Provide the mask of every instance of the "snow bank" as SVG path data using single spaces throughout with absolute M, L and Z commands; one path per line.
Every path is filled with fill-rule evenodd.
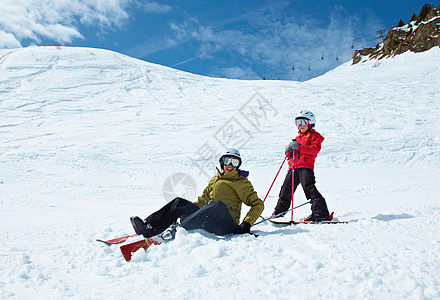
M 0 271 L 0 298 L 5 299 L 76 299 L 152 297 L 177 299 L 212 298 L 299 299 L 334 298 L 375 299 L 439 299 L 440 241 L 438 237 L 440 215 L 437 174 L 440 168 L 439 129 L 440 48 L 417 54 L 408 53 L 389 59 L 354 65 L 348 63 L 322 76 L 306 82 L 256 81 L 225 80 L 188 74 L 104 50 L 60 47 L 31 47 L 0 51 L 0 222 L 1 226 Z M 274 227 L 269 224 L 256 225 L 254 229 L 260 236 L 236 236 L 220 239 L 198 232 L 178 231 L 176 241 L 136 253 L 129 264 L 124 261 L 117 246 L 108 247 L 95 242 L 95 238 L 111 238 L 133 232 L 128 218 L 133 215 L 146 216 L 164 204 L 163 183 L 173 173 L 185 173 L 194 178 L 198 195 L 213 173 L 218 156 L 227 145 L 239 148 L 244 158 L 243 168 L 251 171 L 250 179 L 262 199 L 282 161 L 284 145 L 296 135 L 292 117 L 301 109 L 311 109 L 317 116 L 317 130 L 326 137 L 316 163 L 317 186 L 326 198 L 330 209 L 341 219 L 351 221 L 343 225 L 303 225 L 292 227 Z M 278 179 L 266 203 L 265 216 L 272 212 L 282 179 Z M 308 215 L 309 207 L 295 210 L 295 218 Z M 295 203 L 305 202 L 302 191 L 296 191 Z

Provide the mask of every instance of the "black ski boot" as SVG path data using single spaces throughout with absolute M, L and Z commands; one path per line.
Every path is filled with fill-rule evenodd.
M 278 218 L 284 217 L 286 213 L 280 213 L 276 211 L 274 211 L 271 216 L 271 217 Z
M 143 220 L 136 216 L 130 218 L 132 225 L 137 235 L 142 235 L 146 238 L 148 238 L 154 236 L 154 231 L 150 223 L 146 222 L 143 221 Z
M 305 222 L 314 222 L 329 221 L 329 215 L 322 214 L 318 214 L 314 213 L 316 214 L 311 214 L 311 215 L 305 218 L 304 219 Z

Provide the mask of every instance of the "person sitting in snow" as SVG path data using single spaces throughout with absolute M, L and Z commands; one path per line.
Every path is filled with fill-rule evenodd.
M 137 234 L 142 235 L 146 238 L 160 234 L 168 228 L 169 239 L 173 239 L 176 229 L 178 219 L 180 218 L 180 225 L 187 230 L 198 229 L 203 229 L 207 231 L 218 235 L 250 233 L 250 228 L 261 214 L 264 209 L 264 205 L 261 199 L 260 200 L 251 183 L 247 178 L 249 173 L 239 169 L 242 162 L 240 152 L 234 148 L 230 148 L 221 156 L 219 160 L 222 171 L 217 168 L 217 175 L 212 177 L 202 194 L 194 203 L 179 197 L 175 198 L 163 207 L 143 220 L 137 216 L 131 217 L 131 222 Z M 249 211 L 239 226 L 242 202 L 251 207 Z
M 306 110 L 302 110 L 295 118 L 295 124 L 298 128 L 299 135 L 289 143 L 285 150 L 289 165 L 289 169 L 279 193 L 279 198 L 274 210 L 273 215 L 281 214 L 289 209 L 292 198 L 292 172 L 294 175 L 294 192 L 301 182 L 306 198 L 311 200 L 311 208 L 312 212 L 310 216 L 303 219 L 306 221 L 323 221 L 329 219 L 329 213 L 326 202 L 324 198 L 317 189 L 315 185 L 314 167 L 315 159 L 321 148 L 321 144 L 324 139 L 318 132 L 313 129 L 315 125 L 316 121 L 315 115 L 310 111 Z

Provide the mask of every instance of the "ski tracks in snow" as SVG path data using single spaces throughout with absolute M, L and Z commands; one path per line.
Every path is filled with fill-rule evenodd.
M 440 230 L 437 182 L 440 152 L 438 108 L 439 82 L 438 49 L 418 54 L 408 53 L 391 59 L 352 66 L 346 64 L 327 74 L 304 83 L 275 81 L 246 81 L 206 78 L 143 62 L 104 50 L 59 47 L 32 47 L 16 50 L 0 50 L 0 138 L 0 203 L 1 207 L 0 298 L 70 298 L 83 299 L 98 298 L 123 299 L 149 296 L 175 299 L 216 298 L 293 299 L 334 298 L 373 299 L 388 298 L 435 299 L 440 297 L 438 276 L 440 244 L 436 233 Z M 244 158 L 243 168 L 251 171 L 250 178 L 259 195 L 263 196 L 283 159 L 285 145 L 298 134 L 292 120 L 300 109 L 309 109 L 317 115 L 317 130 L 326 138 L 316 162 L 317 186 L 338 218 L 351 223 L 334 225 L 304 225 L 282 228 L 264 224 L 254 227 L 260 237 L 244 236 L 214 239 L 201 234 L 179 230 L 175 241 L 135 253 L 130 263 L 125 263 L 117 246 L 108 247 L 95 242 L 95 238 L 111 238 L 133 232 L 128 218 L 133 215 L 145 216 L 163 206 L 162 184 L 173 173 L 184 172 L 194 177 L 200 192 L 208 180 L 191 162 L 190 158 L 202 160 L 198 155 L 209 146 L 215 150 L 207 154 L 213 162 L 206 171 L 212 174 L 222 145 L 215 139 L 223 134 L 224 143 L 235 144 L 243 142 L 238 133 L 245 132 L 251 139 L 239 147 Z M 253 103 L 261 118 L 252 125 L 239 111 L 258 92 L 276 111 L 264 116 L 261 103 Z M 265 216 L 272 212 L 282 180 L 278 179 L 266 203 Z M 220 131 L 235 122 L 240 122 L 244 130 Z M 295 211 L 295 218 L 307 216 L 311 208 L 304 207 Z M 295 195 L 295 203 L 304 203 L 304 195 L 299 190 Z

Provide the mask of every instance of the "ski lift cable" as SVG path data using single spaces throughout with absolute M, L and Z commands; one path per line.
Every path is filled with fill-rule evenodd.
M 325 55 L 324 57 L 325 52 L 330 53 L 332 50 L 337 49 L 339 50 L 345 46 L 351 45 L 353 50 L 355 42 L 360 40 L 365 41 L 365 39 L 366 38 L 371 36 L 371 34 L 367 35 L 361 36 L 356 38 L 352 40 L 352 42 L 341 44 L 331 48 L 327 48 L 326 51 L 321 51 L 321 58 L 313 61 L 309 61 L 311 60 L 306 58 L 309 58 L 316 57 L 316 52 L 314 55 L 310 55 L 304 59 L 300 61 L 294 61 L 293 65 L 295 66 L 295 69 L 297 69 L 301 66 L 306 66 L 307 64 L 308 68 L 313 63 L 319 62 L 325 59 Z M 335 60 L 339 61 L 339 55 L 337 54 L 344 53 L 347 51 L 352 51 L 350 50 L 340 52 L 340 50 L 336 55 L 337 59 Z M 369 42 L 373 41 L 377 39 L 377 37 L 373 37 L 375 38 L 368 38 L 366 41 Z M 386 30 L 390 30 L 394 28 L 396 27 L 390 27 Z M 309 63 L 305 63 L 308 59 Z
M 331 48 L 326 48 L 324 51 L 320 50 L 321 54 L 321 58 L 314 60 L 310 61 L 310 59 L 317 56 L 317 53 L 310 55 L 298 61 L 295 60 L 291 65 L 290 69 L 294 71 L 297 69 L 302 69 L 301 67 L 307 68 L 310 72 L 312 65 L 318 62 L 322 62 L 322 57 L 323 57 L 325 53 L 330 53 L 336 49 L 337 49 L 335 63 L 330 65 L 335 67 L 341 64 L 339 57 L 343 54 L 350 51 L 351 52 L 355 45 L 355 43 L 363 42 L 365 44 L 377 40 L 377 32 L 374 33 L 371 33 L 354 38 L 349 42 L 339 44 Z M 387 32 L 391 30 L 396 26 L 386 28 Z
M 340 44 L 337 46 L 330 48 L 326 48 L 326 50 L 325 51 L 321 51 L 321 58 L 316 60 L 317 61 L 318 61 L 322 60 L 323 54 L 332 52 L 332 50 L 338 49 L 345 48 L 344 46 L 353 44 L 352 43 L 351 41 L 350 43 Z M 307 59 L 310 58 L 318 56 L 316 54 L 317 54 L 315 51 L 315 54 L 313 54 L 310 55 L 304 59 L 300 61 L 295 61 L 295 64 L 308 64 L 303 62 L 311 59 Z M 373 39 L 372 38 L 367 41 L 373 41 Z M 350 51 L 352 50 L 348 50 L 346 51 Z M 359 40 L 360 38 L 356 39 Z
M 377 37 L 371 38 L 369 37 L 374 34 L 376 37 L 376 33 L 371 33 L 367 35 L 360 36 L 354 39 L 350 42 L 345 43 L 334 46 L 336 47 L 329 48 L 325 48 L 327 49 L 323 52 L 330 52 L 335 49 L 341 48 L 345 48 L 345 46 L 349 45 L 353 45 L 354 47 L 355 41 L 363 40 L 361 41 L 364 41 L 366 37 L 367 39 L 368 37 L 367 42 L 373 41 L 377 39 Z M 396 27 L 390 27 L 385 30 L 390 30 Z M 315 54 L 311 54 L 313 55 L 309 55 L 309 57 L 313 57 L 317 55 Z M 322 50 L 321 51 L 322 53 Z

